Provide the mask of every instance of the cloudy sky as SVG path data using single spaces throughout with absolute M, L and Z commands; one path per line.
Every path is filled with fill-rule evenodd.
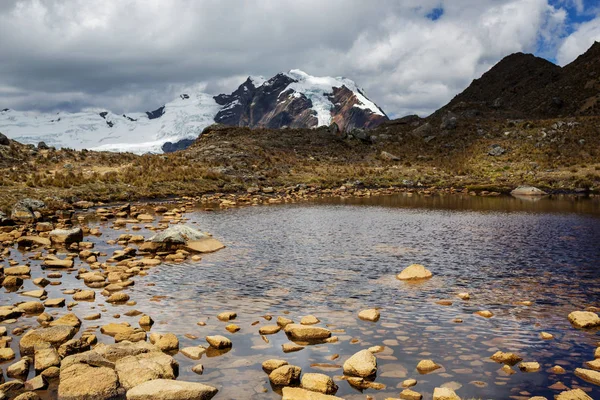
M 600 39 L 600 2 L 595 0 L 205 0 L 0 0 L 0 108 L 46 111 L 75 111 L 96 106 L 122 113 L 154 109 L 191 87 L 213 94 L 234 90 L 248 75 L 271 76 L 297 67 L 313 75 L 345 76 L 354 80 L 392 117 L 414 113 L 427 115 L 448 101 L 503 57 L 514 52 L 530 52 L 562 65 L 567 64 Z

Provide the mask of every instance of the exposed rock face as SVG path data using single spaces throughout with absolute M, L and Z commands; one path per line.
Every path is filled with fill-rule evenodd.
M 230 95 L 214 96 L 215 102 L 225 107 L 215 116 L 215 122 L 227 125 L 252 127 L 277 128 L 287 127 L 294 128 L 312 128 L 321 125 L 335 123 L 343 131 L 350 131 L 356 128 L 373 128 L 388 120 L 387 116 L 379 109 L 367 100 L 363 93 L 353 87 L 354 82 L 329 78 L 332 84 L 328 88 L 318 87 L 319 95 L 312 100 L 306 96 L 309 91 L 314 96 L 313 86 L 304 93 L 302 85 L 311 85 L 315 78 L 297 70 L 281 73 L 261 84 L 249 78 Z M 318 110 L 324 107 L 330 108 L 320 115 Z M 322 116 L 327 115 L 327 122 Z
M 218 390 L 213 387 L 199 383 L 169 380 L 163 379 L 157 379 L 142 383 L 127 392 L 127 400 L 146 400 L 150 399 L 157 400 L 210 400 L 215 396 Z

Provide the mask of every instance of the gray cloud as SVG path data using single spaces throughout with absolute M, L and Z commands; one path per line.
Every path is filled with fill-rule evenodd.
M 502 57 L 516 51 L 534 52 L 541 40 L 550 53 L 556 47 L 567 17 L 563 9 L 551 7 L 546 0 L 382 0 L 365 2 L 361 0 L 253 0 L 44 0 L 2 0 L 0 8 L 0 108 L 49 110 L 62 109 L 73 111 L 88 107 L 108 108 L 120 113 L 153 109 L 191 87 L 217 93 L 234 89 L 249 75 L 270 75 L 297 67 L 313 75 L 347 76 L 365 88 L 367 94 L 390 114 L 396 116 L 411 113 L 427 114 L 441 106 Z M 441 17 L 434 22 L 426 16 L 435 8 L 444 9 Z

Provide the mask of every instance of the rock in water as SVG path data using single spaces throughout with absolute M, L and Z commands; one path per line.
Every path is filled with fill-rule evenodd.
M 334 394 L 338 391 L 338 386 L 334 382 L 332 378 L 326 375 L 318 373 L 305 373 L 301 379 L 301 387 L 308 390 L 315 392 L 319 392 L 325 394 Z
M 190 241 L 196 241 L 208 238 L 205 234 L 193 228 L 183 225 L 178 225 L 167 228 L 163 231 L 156 234 L 149 239 L 150 242 L 161 243 L 184 244 Z
M 128 390 L 145 382 L 156 379 L 176 379 L 179 367 L 178 363 L 170 356 L 163 353 L 155 352 L 151 352 L 132 356 L 124 357 L 116 362 L 115 367 L 121 386 Z
M 592 328 L 600 326 L 600 318 L 597 314 L 593 312 L 583 311 L 576 311 L 569 314 L 568 318 L 572 325 L 578 328 Z
M 28 331 L 21 339 L 19 343 L 20 351 L 22 355 L 28 355 L 33 354 L 35 344 L 42 342 L 47 342 L 57 347 L 72 338 L 76 334 L 76 329 L 73 327 L 65 325 L 53 326 L 55 327 L 44 328 Z
M 586 394 L 583 390 L 579 389 L 575 389 L 573 390 L 565 391 L 560 393 L 560 394 L 555 397 L 555 400 L 593 400 L 591 397 Z
M 380 314 L 378 310 L 374 309 L 366 309 L 368 310 L 363 310 L 359 312 L 359 316 L 358 314 L 359 319 L 367 321 L 376 322 L 380 319 Z
M 531 186 L 520 186 L 512 191 L 511 190 L 511 195 L 518 196 L 542 196 L 547 195 L 547 193 L 535 187 Z
M 75 363 L 63 368 L 61 366 L 60 375 L 60 382 L 58 388 L 58 398 L 62 400 L 110 400 L 118 398 L 123 393 L 119 389 L 119 384 L 117 375 L 113 369 L 106 367 L 96 367 L 82 363 Z
M 366 350 L 361 350 L 352 356 L 343 364 L 343 368 L 344 374 L 351 376 L 365 377 L 369 377 L 375 375 L 377 371 L 377 362 L 375 357 L 370 351 Z
M 323 340 L 328 338 L 331 336 L 331 332 L 325 328 L 309 325 L 293 324 L 289 324 L 285 326 L 284 330 L 288 337 L 294 340 L 304 340 L 308 341 L 315 340 Z
M 461 400 L 461 399 L 452 389 L 448 388 L 434 388 L 433 400 Z
M 282 400 L 343 400 L 342 398 L 330 395 L 327 395 L 295 387 L 284 387 L 282 390 L 283 397 Z
M 299 383 L 301 372 L 301 368 L 296 366 L 290 365 L 284 365 L 272 371 L 269 375 L 269 379 L 272 384 L 276 386 L 286 386 Z
M 575 371 L 575 375 L 580 378 L 590 383 L 600 386 L 600 372 L 581 368 L 577 368 Z
M 143 383 L 128 391 L 126 396 L 127 400 L 209 400 L 213 398 L 218 391 L 216 388 L 206 385 L 200 383 L 170 380 L 166 379 L 155 379 Z
M 56 229 L 50 232 L 49 236 L 52 243 L 56 245 L 68 245 L 72 243 L 78 243 L 83 241 L 83 232 L 80 227 L 67 230 L 65 229 Z
M 397 275 L 397 279 L 402 280 L 419 280 L 428 279 L 432 277 L 432 273 L 422 265 L 418 264 L 412 264 L 406 268 L 399 274 Z

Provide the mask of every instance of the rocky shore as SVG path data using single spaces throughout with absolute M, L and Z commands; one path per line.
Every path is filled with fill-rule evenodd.
M 229 352 L 236 344 L 235 337 L 230 336 L 242 328 L 236 324 L 237 312 L 224 310 L 213 317 L 225 324 L 226 336 L 219 329 L 206 336 L 203 343 L 185 347 L 179 346 L 182 338 L 172 333 L 156 331 L 153 316 L 136 310 L 136 300 L 129 289 L 136 285 L 136 279 L 152 273 L 159 265 L 184 262 L 202 262 L 202 254 L 220 250 L 225 246 L 210 235 L 186 225 L 186 214 L 197 207 L 204 210 L 263 204 L 290 202 L 326 196 L 356 197 L 393 194 L 406 189 L 364 189 L 349 186 L 321 191 L 302 186 L 290 192 L 267 188 L 250 188 L 247 193 L 238 195 L 210 195 L 175 203 L 106 206 L 87 202 L 74 203 L 72 209 L 65 207 L 49 207 L 40 200 L 24 199 L 15 205 L 10 216 L 2 216 L 0 234 L 2 267 L 0 278 L 5 291 L 18 294 L 20 301 L 0 306 L 0 361 L 3 368 L 0 399 L 19 399 L 57 398 L 63 400 L 110 399 L 209 399 L 218 394 L 218 388 L 196 381 L 177 380 L 181 368 L 173 355 L 179 352 L 188 359 L 200 361 L 203 355 L 214 357 Z M 343 375 L 333 377 L 322 373 L 306 372 L 286 360 L 286 355 L 301 350 L 307 346 L 336 344 L 340 339 L 318 316 L 307 315 L 296 321 L 284 316 L 264 315 L 267 325 L 252 327 L 266 343 L 272 335 L 285 335 L 289 341 L 281 346 L 281 358 L 265 359 L 262 366 L 273 388 L 286 399 L 335 399 L 339 383 L 346 380 L 353 388 L 381 390 L 387 386 L 377 382 L 378 358 L 387 352 L 384 344 L 361 349 L 348 358 L 340 360 Z M 443 360 L 425 358 L 415 366 L 415 378 L 402 380 L 398 398 L 446 400 L 461 399 L 452 387 L 438 387 L 432 394 L 419 392 L 418 377 L 442 369 Z M 514 366 L 524 373 L 535 373 L 541 368 L 535 360 L 524 360 L 519 355 L 500 351 L 490 356 L 508 375 L 516 373 Z M 578 368 L 574 373 L 584 381 L 600 386 L 599 349 L 591 350 L 585 368 Z M 567 319 L 578 329 L 593 329 L 600 326 L 597 308 L 571 312 Z M 436 273 L 421 265 L 412 265 L 398 272 L 397 280 L 407 282 L 425 282 Z M 90 221 L 101 221 L 112 230 L 123 231 L 116 239 L 105 242 L 111 252 L 97 251 L 90 237 L 101 238 L 104 232 L 97 227 L 89 228 Z M 113 322 L 105 322 L 111 304 L 127 306 L 126 316 L 137 319 L 137 324 L 117 322 L 119 315 L 113 315 Z M 46 287 L 61 286 L 61 279 L 65 274 L 77 276 L 78 287 L 62 287 L 63 297 L 49 297 Z M 378 308 L 356 310 L 356 318 L 375 325 L 382 317 Z M 558 399 L 592 399 L 580 389 L 564 390 Z M 472 302 L 470 293 L 456 293 L 457 300 L 439 300 L 438 304 L 445 306 L 455 301 Z M 482 309 L 475 314 L 482 318 L 494 318 L 494 312 Z M 191 369 L 198 375 L 204 374 L 204 365 L 198 362 Z M 36 317 L 34 325 L 21 326 L 19 320 Z M 426 196 L 438 194 L 435 190 L 422 189 L 416 192 Z M 500 193 L 464 193 L 473 195 L 496 196 Z M 143 229 L 152 232 L 152 237 L 135 233 Z M 82 314 L 82 303 L 90 313 Z M 543 338 L 552 341 L 552 334 Z

